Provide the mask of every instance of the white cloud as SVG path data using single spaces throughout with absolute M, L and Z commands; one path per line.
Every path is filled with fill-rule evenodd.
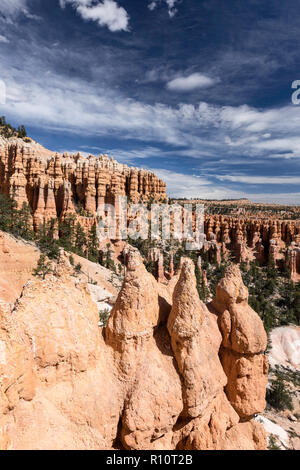
M 0 7 L 0 13 L 1 13 L 5 16 L 14 16 L 20 12 L 26 11 L 27 9 L 27 0 L 1 0 Z
M 176 172 L 154 168 L 150 169 L 167 183 L 167 192 L 169 197 L 180 198 L 192 198 L 209 199 L 211 200 L 248 198 L 250 201 L 257 202 L 275 203 L 282 204 L 300 204 L 300 192 L 279 193 L 279 192 L 269 194 L 263 193 L 258 193 L 254 194 L 236 190 L 217 185 L 206 178 L 199 177 L 192 175 L 188 175 Z M 279 183 L 280 177 L 278 180 L 278 185 Z
M 247 106 L 218 106 L 203 102 L 192 104 L 167 105 L 158 102 L 150 104 L 142 100 L 127 98 L 125 90 L 114 86 L 109 73 L 105 66 L 96 83 L 70 76 L 66 80 L 64 75 L 58 72 L 59 67 L 48 68 L 52 58 L 57 56 L 58 51 L 52 47 L 42 49 L 42 59 L 38 57 L 38 46 L 32 45 L 32 53 L 21 69 L 15 66 L 19 61 L 18 57 L 2 54 L 2 79 L 7 85 L 7 103 L 0 108 L 16 125 L 23 123 L 28 126 L 54 130 L 58 133 L 71 133 L 82 136 L 82 140 L 89 136 L 115 139 L 115 149 L 101 149 L 98 153 L 105 152 L 135 165 L 138 160 L 159 158 L 166 163 L 172 159 L 182 158 L 183 174 L 187 158 L 193 158 L 195 163 L 195 174 L 199 169 L 199 165 L 213 176 L 206 179 L 171 173 L 160 174 L 168 181 L 170 196 L 218 198 L 244 197 L 246 195 L 224 187 L 236 181 L 242 184 L 298 184 L 298 181 L 284 179 L 249 179 L 245 171 L 234 169 L 232 165 L 258 164 L 257 178 L 262 178 L 266 171 L 259 173 L 270 158 L 290 158 L 295 160 L 300 158 L 300 107 L 290 105 L 275 109 L 260 109 Z M 81 51 L 68 51 L 68 58 L 71 63 L 81 63 Z M 235 171 L 228 172 L 232 179 L 216 180 L 215 175 L 223 175 L 223 170 L 230 164 Z M 135 145 L 139 150 L 126 151 L 132 138 L 136 140 Z M 289 166 L 289 171 L 283 167 L 283 174 L 293 175 Z M 290 196 L 290 202 L 297 201 L 296 194 Z M 86 60 L 90 63 L 92 58 L 87 50 Z M 289 197 L 282 194 L 280 201 L 287 201 Z M 279 200 L 279 195 L 274 193 L 272 201 Z M 60 51 L 60 62 L 64 56 L 64 51 Z M 295 166 L 295 174 L 293 178 L 297 176 L 298 166 Z M 257 124 L 260 131 L 252 129 Z M 123 153 L 118 151 L 117 145 L 121 147 Z M 259 200 L 267 200 L 261 194 Z M 209 184 L 210 178 L 215 182 Z
M 185 92 L 192 91 L 196 89 L 210 87 L 215 83 L 215 80 L 203 74 L 199 73 L 195 73 L 185 77 L 179 77 L 173 79 L 167 83 L 167 87 L 170 91 L 174 91 Z
M 148 7 L 152 12 L 157 6 L 159 2 L 163 1 L 167 4 L 169 16 L 172 17 L 170 18 L 174 17 L 178 10 L 175 8 L 176 2 L 177 4 L 179 0 L 153 0 L 149 3 Z
M 199 177 L 192 175 L 188 175 L 167 170 L 154 168 L 150 168 L 153 172 L 167 183 L 167 192 L 170 197 L 183 198 L 193 198 L 213 199 L 236 198 L 245 197 L 245 193 L 239 191 L 231 190 L 227 188 L 219 186 L 205 178 Z
M 0 43 L 9 43 L 10 42 L 7 37 L 6 37 L 2 35 L 0 35 Z
M 26 16 L 27 18 L 36 20 L 40 18 L 29 11 L 28 4 L 31 0 L 1 0 L 0 5 L 0 14 L 5 18 L 7 22 L 11 23 L 13 19 L 14 19 L 18 16 L 16 15 L 22 14 Z
M 231 175 L 219 175 L 215 177 L 221 181 L 226 181 L 242 183 L 251 184 L 271 184 L 275 185 L 279 184 L 286 184 L 290 185 L 295 184 L 300 184 L 300 177 L 271 177 L 267 176 L 267 177 L 263 176 Z
M 96 3 L 92 0 L 60 0 L 60 5 L 63 9 L 69 2 L 72 6 L 84 20 L 97 22 L 102 27 L 106 26 L 111 32 L 122 31 L 129 31 L 129 17 L 127 12 L 124 8 L 119 6 L 114 0 L 104 0 Z

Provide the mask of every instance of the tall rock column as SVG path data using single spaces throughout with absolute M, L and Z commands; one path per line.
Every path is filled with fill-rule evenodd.
M 169 345 L 169 337 L 165 326 L 161 325 L 158 284 L 153 276 L 146 271 L 138 251 L 131 248 L 127 252 L 127 270 L 124 284 L 113 309 L 106 330 L 106 343 L 113 348 L 114 362 L 111 366 L 116 368 L 120 382 L 119 390 L 123 397 L 124 405 L 120 436 L 122 443 L 126 449 L 171 449 L 172 430 L 178 417 L 182 410 L 181 382 L 176 370 Z
M 18 209 L 21 209 L 24 202 L 27 202 L 27 198 L 26 191 L 27 180 L 24 173 L 24 169 L 22 159 L 22 155 L 20 152 L 18 147 L 16 147 L 15 152 L 14 162 L 13 169 L 13 173 L 9 180 L 9 193 L 10 197 L 14 198 L 17 203 Z
M 106 341 L 115 351 L 120 371 L 128 381 L 135 374 L 138 364 L 141 360 L 146 350 L 145 344 L 153 334 L 153 329 L 159 322 L 158 286 L 154 277 L 147 272 L 138 250 L 130 249 L 127 255 L 127 268 L 126 275 L 122 290 L 112 311 L 106 330 Z
M 228 379 L 228 383 L 225 389 L 229 401 L 240 417 L 242 421 L 250 420 L 255 414 L 264 411 L 268 368 L 267 357 L 263 354 L 267 345 L 267 336 L 262 322 L 258 315 L 248 304 L 248 290 L 243 283 L 238 265 L 231 265 L 217 287 L 215 300 L 212 302 L 212 306 L 219 315 L 218 321 L 223 338 L 220 356 L 223 367 Z
M 196 286 L 195 269 L 193 261 L 185 258 L 182 265 L 180 277 L 173 294 L 173 304 L 167 325 L 171 340 L 172 347 L 183 382 L 184 416 L 191 418 L 195 418 L 201 415 L 215 397 L 222 392 L 227 380 L 218 357 L 218 351 L 221 341 L 220 333 L 210 323 L 208 319 L 210 315 L 206 307 L 200 300 Z M 211 336 L 207 331 L 212 327 Z

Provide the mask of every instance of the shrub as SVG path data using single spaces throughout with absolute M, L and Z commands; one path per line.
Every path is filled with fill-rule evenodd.
M 104 327 L 106 327 L 108 320 L 110 316 L 110 311 L 109 309 L 105 309 L 99 312 L 99 317 L 100 321 Z
M 75 267 L 74 269 L 75 269 L 76 274 L 80 274 L 81 272 L 82 266 L 79 262 Z
M 276 378 L 271 380 L 271 387 L 267 391 L 266 399 L 270 406 L 278 410 L 285 410 L 287 409 L 291 411 L 294 409 L 292 402 L 292 395 L 289 389 L 287 388 L 281 375 L 277 372 Z
M 274 435 L 270 435 L 269 439 L 268 440 L 268 450 L 281 450 L 277 443 L 277 441 Z

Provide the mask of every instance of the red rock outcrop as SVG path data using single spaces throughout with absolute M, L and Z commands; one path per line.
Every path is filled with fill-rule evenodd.
M 84 209 L 86 213 L 95 216 L 98 208 L 105 203 L 114 203 L 117 196 L 127 196 L 129 200 L 135 202 L 152 200 L 157 201 L 167 199 L 165 183 L 150 172 L 129 167 L 119 163 L 105 155 L 84 157 L 80 155 L 53 154 L 40 146 L 31 144 L 12 143 L 1 138 L 0 145 L 0 192 L 14 197 L 20 209 L 24 202 L 28 203 L 33 211 L 35 228 L 41 223 L 52 218 L 59 218 L 75 211 L 75 207 Z
M 174 291 L 172 308 L 167 324 L 173 350 L 184 385 L 183 390 L 184 409 L 183 414 L 188 417 L 195 418 L 202 414 L 212 400 L 222 391 L 227 381 L 217 354 L 211 354 L 211 349 L 218 351 L 221 341 L 221 336 L 214 322 L 210 321 L 210 316 L 205 305 L 200 300 L 196 287 L 195 268 L 192 260 L 186 259 L 182 265 L 180 277 Z
M 261 264 L 268 264 L 280 267 L 286 267 L 290 269 L 291 273 L 291 278 L 295 281 L 300 280 L 300 251 L 299 247 L 300 239 L 300 226 L 297 220 L 290 221 L 269 219 L 260 219 L 248 217 L 234 217 L 219 215 L 205 215 L 204 229 L 206 237 L 204 244 L 203 251 L 208 252 L 210 261 L 220 263 L 220 249 L 225 257 L 230 253 L 234 255 L 236 262 L 257 260 Z
M 234 267 L 219 285 L 214 310 L 210 311 L 198 298 L 194 269 L 190 260 L 182 260 L 180 273 L 171 280 L 169 285 L 159 283 L 146 270 L 137 250 L 128 248 L 126 276 L 106 329 L 98 328 L 98 311 L 83 280 L 73 276 L 68 257 L 62 252 L 54 275 L 48 275 L 45 280 L 33 279 L 26 285 L 11 312 L 0 312 L 0 449 L 104 449 L 121 448 L 137 450 L 142 449 L 266 449 L 265 434 L 262 427 L 252 419 L 254 413 L 262 411 L 264 406 L 265 374 L 264 356 L 260 354 L 265 345 L 265 333 L 255 314 L 248 305 L 246 291 L 240 281 L 239 273 Z
M 248 304 L 248 291 L 243 283 L 240 271 L 237 265 L 230 265 L 223 279 L 217 287 L 215 300 L 211 304 L 212 309 L 219 313 L 218 321 L 223 338 L 220 356 L 224 370 L 228 378 L 228 382 L 225 389 L 229 401 L 243 421 L 258 413 L 265 408 L 265 393 L 267 382 L 268 365 L 267 358 L 263 354 L 267 346 L 267 338 L 262 321 L 257 314 Z

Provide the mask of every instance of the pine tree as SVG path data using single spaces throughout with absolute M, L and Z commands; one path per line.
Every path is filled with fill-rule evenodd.
M 86 247 L 87 243 L 87 241 L 85 233 L 80 223 L 77 223 L 75 228 L 74 239 L 74 245 L 76 253 L 81 256 L 84 256 L 84 248 Z
M 25 138 L 27 135 L 26 129 L 25 129 L 24 125 L 20 125 L 22 126 L 19 126 L 17 131 L 19 139 L 20 138 Z
M 47 261 L 46 255 L 45 254 L 41 254 L 39 259 L 38 261 L 37 268 L 34 269 L 33 274 L 35 276 L 41 277 L 44 280 L 47 274 L 50 274 L 52 271 L 51 267 L 51 263 Z
M 15 216 L 17 212 L 17 204 L 13 199 L 6 196 L 2 194 L 0 194 L 0 230 L 13 233 L 14 230 Z
M 290 390 L 286 386 L 282 377 L 278 372 L 276 378 L 271 381 L 271 387 L 267 391 L 267 402 L 273 407 L 278 410 L 285 410 L 287 409 L 291 411 L 294 409 L 292 401 L 292 396 Z
M 14 224 L 15 226 L 15 233 L 19 236 L 27 240 L 33 240 L 34 238 L 34 233 L 31 224 L 31 219 L 32 215 L 30 206 L 25 202 L 24 202 L 22 206 L 21 210 L 17 211 Z
M 80 274 L 82 269 L 82 265 L 79 263 L 75 266 L 74 270 L 75 268 L 75 272 L 76 274 Z
M 88 241 L 87 245 L 88 249 L 88 259 L 91 261 L 98 262 L 99 260 L 99 242 L 97 232 L 97 226 L 94 224 L 89 232 L 88 237 Z
M 74 230 L 75 216 L 71 216 L 67 217 L 61 222 L 59 226 L 60 240 L 60 245 L 67 251 L 73 251 L 75 250 L 74 245 Z
M 55 230 L 55 226 L 56 222 L 55 219 L 51 219 L 48 223 L 44 223 L 40 225 L 36 236 L 37 242 L 38 245 L 43 252 L 47 254 L 48 258 L 53 259 L 57 259 L 59 256 L 59 245 L 57 240 L 55 240 L 54 234 Z

